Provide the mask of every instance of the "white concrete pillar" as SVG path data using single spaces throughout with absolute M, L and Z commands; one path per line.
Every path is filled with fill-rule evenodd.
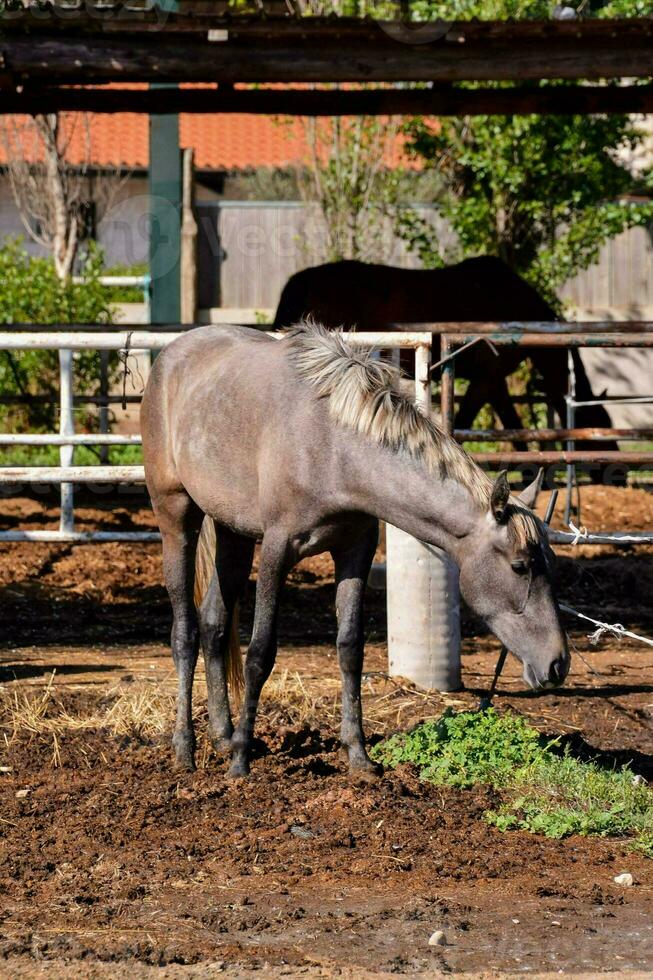
M 422 688 L 453 692 L 461 688 L 460 653 L 460 602 L 457 566 L 439 549 L 422 543 L 397 528 L 386 525 L 388 644 L 390 675 L 406 677 Z
M 386 525 L 387 595 L 389 673 L 406 677 L 422 688 L 454 692 L 462 687 L 460 665 L 460 599 L 457 567 L 443 551 L 418 541 L 397 528 Z M 420 344 L 415 352 L 415 400 L 428 415 L 431 409 L 430 347 Z

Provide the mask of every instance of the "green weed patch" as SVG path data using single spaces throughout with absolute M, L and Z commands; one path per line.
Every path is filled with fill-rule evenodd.
M 420 725 L 411 731 L 395 735 L 373 748 L 374 758 L 391 768 L 407 762 L 418 767 L 422 779 L 436 784 L 465 787 L 482 784 L 501 790 L 505 800 L 498 810 L 485 812 L 485 819 L 501 830 L 520 829 L 558 839 L 572 834 L 625 837 L 633 848 L 653 858 L 653 792 L 648 785 L 638 782 L 627 767 L 607 768 L 598 761 L 580 761 L 560 746 L 558 739 L 548 740 L 522 717 L 511 712 L 499 715 L 493 708 L 483 712 L 445 712 L 440 719 Z

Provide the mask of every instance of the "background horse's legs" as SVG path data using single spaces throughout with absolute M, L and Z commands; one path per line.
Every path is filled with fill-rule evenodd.
M 233 727 L 230 711 L 225 664 L 225 658 L 231 639 L 232 625 L 236 604 L 247 583 L 251 570 L 255 541 L 236 534 L 223 526 L 216 524 L 216 570 L 200 608 L 200 634 L 205 663 L 208 699 L 209 736 L 216 751 L 225 751 L 231 747 L 230 743 Z
M 524 423 L 514 405 L 509 392 L 506 378 L 495 378 L 496 387 L 491 404 L 495 410 L 504 428 L 511 429 L 509 428 L 519 429 L 524 427 Z M 524 443 L 517 443 L 513 446 L 516 450 L 521 451 L 527 448 Z
M 365 587 L 373 559 L 378 539 L 378 524 L 376 520 L 366 535 L 355 547 L 343 552 L 333 552 L 336 580 L 336 608 L 338 621 L 337 645 L 342 681 L 342 704 L 341 741 L 347 752 L 351 770 L 377 771 L 377 767 L 370 760 L 365 749 L 362 722 L 361 691 L 361 677 L 364 653 L 363 601 Z
M 173 623 L 171 641 L 173 658 L 178 676 L 178 694 L 176 722 L 172 742 L 178 766 L 193 769 L 195 742 L 192 720 L 192 688 L 199 643 L 197 616 L 193 600 L 196 547 L 203 514 L 184 491 L 179 491 L 157 500 L 155 510 L 162 536 L 164 577 L 173 612 Z
M 492 402 L 492 389 L 487 384 L 471 379 L 467 389 L 463 396 L 458 409 L 455 415 L 455 428 L 460 428 L 467 429 L 471 428 L 476 417 L 485 404 Z
M 499 373 L 493 373 L 486 381 L 481 383 L 471 380 L 467 390 L 463 397 L 455 417 L 455 428 L 464 429 L 471 428 L 476 417 L 485 404 L 490 404 L 498 416 L 504 428 L 523 428 L 523 421 L 515 408 L 509 393 L 506 378 Z M 524 444 L 516 443 L 514 449 L 521 450 L 525 448 Z
M 256 602 L 252 637 L 248 649 L 245 667 L 245 689 L 240 718 L 232 739 L 232 763 L 229 774 L 234 777 L 247 775 L 249 771 L 249 756 L 259 698 L 262 688 L 274 665 L 277 647 L 277 634 L 276 630 L 279 596 L 289 565 L 288 537 L 286 533 L 272 528 L 265 533 L 261 546 L 256 593 Z

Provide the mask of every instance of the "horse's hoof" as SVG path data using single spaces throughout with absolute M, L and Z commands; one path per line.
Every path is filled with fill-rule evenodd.
M 229 779 L 240 779 L 248 777 L 249 773 L 249 764 L 239 761 L 234 761 L 228 771 L 227 775 Z
M 211 744 L 214 751 L 219 757 L 230 757 L 232 750 L 231 737 L 221 736 L 211 736 Z
M 175 735 L 172 740 L 172 746 L 174 758 L 174 765 L 175 769 L 187 771 L 194 771 L 196 768 L 194 759 L 195 749 L 194 739 L 182 736 Z
M 358 764 L 354 764 L 350 766 L 349 776 L 352 781 L 364 783 L 373 783 L 379 780 L 382 776 L 384 771 L 382 766 L 369 760 L 364 763 Z
M 173 764 L 174 769 L 178 771 L 195 771 L 196 767 L 193 755 L 179 754 L 175 754 Z

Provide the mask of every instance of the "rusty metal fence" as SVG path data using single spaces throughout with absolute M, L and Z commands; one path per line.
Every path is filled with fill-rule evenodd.
M 634 466 L 653 466 L 653 451 L 575 450 L 574 445 L 577 440 L 602 441 L 619 439 L 631 441 L 652 439 L 653 428 L 575 428 L 576 408 L 591 405 L 608 405 L 612 401 L 653 404 L 653 393 L 612 399 L 608 396 L 587 400 L 577 400 L 574 365 L 570 355 L 568 362 L 567 416 L 564 427 L 540 429 L 455 430 L 455 363 L 458 352 L 485 338 L 496 346 L 581 348 L 585 347 L 622 348 L 626 347 L 653 348 L 653 321 L 560 322 L 545 321 L 540 322 L 456 322 L 430 324 L 429 329 L 440 336 L 441 391 L 440 396 L 442 424 L 446 432 L 462 442 L 563 442 L 564 449 L 475 452 L 473 457 L 481 464 L 520 466 L 530 463 L 545 466 L 563 465 L 566 469 L 565 523 L 570 523 L 572 491 L 576 483 L 576 468 L 578 464 Z M 598 534 L 584 533 L 581 541 L 588 544 L 629 544 L 653 542 L 653 531 L 629 532 L 627 536 L 617 530 Z M 550 539 L 559 544 L 579 541 L 578 531 L 563 532 L 550 529 Z

